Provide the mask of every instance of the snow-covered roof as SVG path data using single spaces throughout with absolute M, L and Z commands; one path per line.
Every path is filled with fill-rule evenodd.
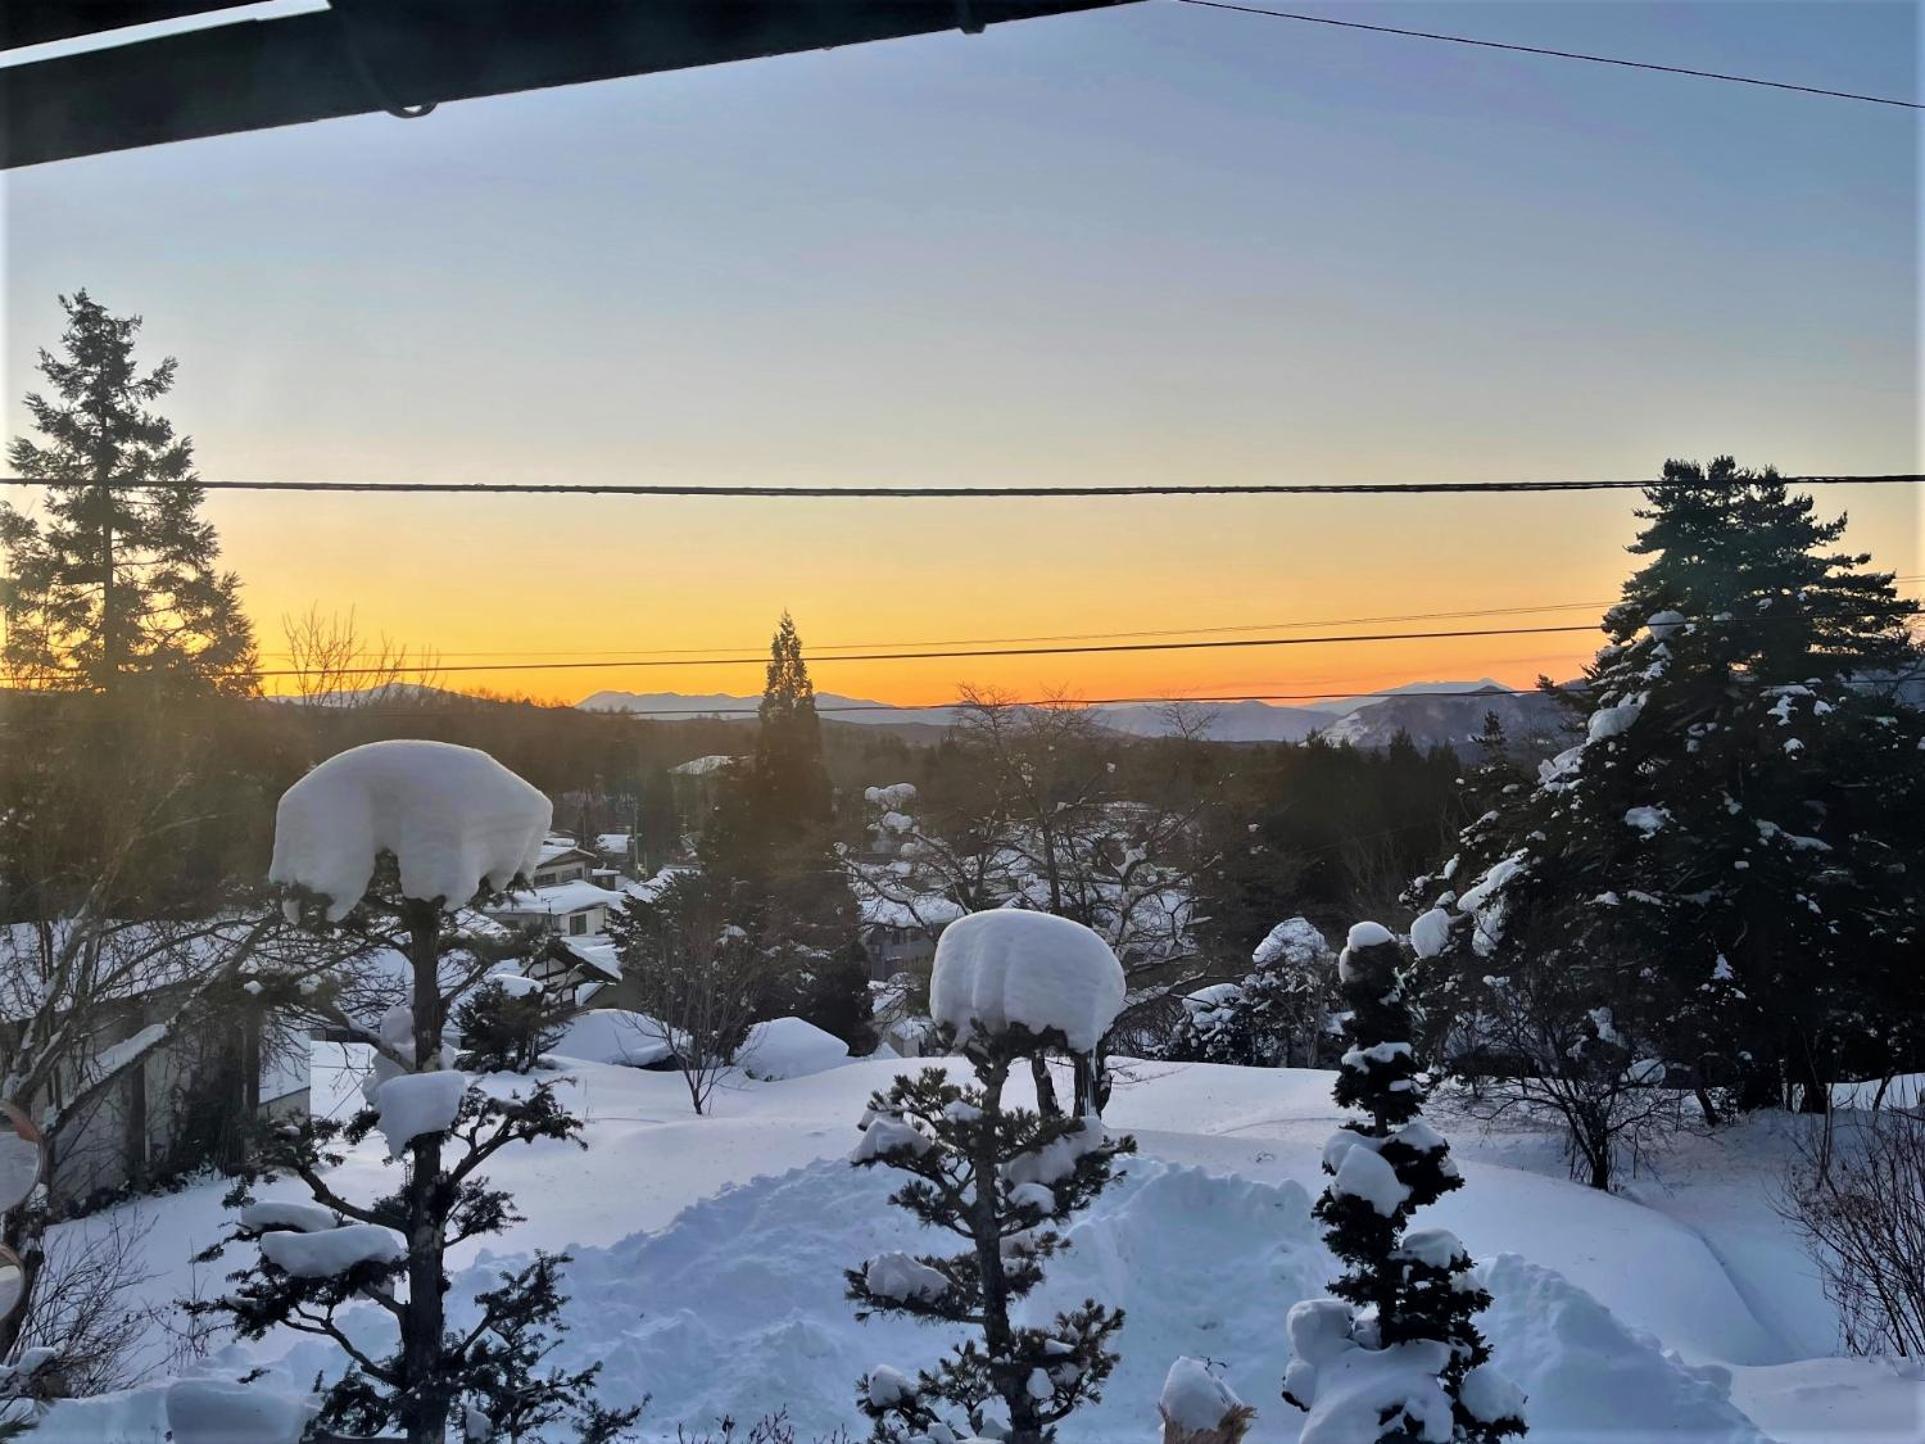
M 584 911 L 596 906 L 619 906 L 625 895 L 580 879 L 528 889 L 518 890 L 505 894 L 501 902 L 489 910 L 497 915 L 541 913 L 552 917 Z
M 603 852 L 617 852 L 626 853 L 630 845 L 631 835 L 626 832 L 601 833 L 597 837 L 597 848 Z
M 466 903 L 484 885 L 497 890 L 536 867 L 553 815 L 548 797 L 482 751 L 446 743 L 417 740 L 387 740 L 351 748 L 321 763 L 287 790 L 278 805 L 270 879 L 278 884 L 302 886 L 329 899 L 328 918 L 338 922 L 359 902 L 369 886 L 378 852 L 391 851 L 397 858 L 404 897 L 440 901 L 451 911 Z
M 910 929 L 922 927 L 938 928 L 946 926 L 965 914 L 966 910 L 952 899 L 937 893 L 929 893 L 902 900 L 876 896 L 861 898 L 858 905 L 861 924 L 865 927 L 883 926 Z
M 556 835 L 552 835 L 543 842 L 537 863 L 537 867 L 545 867 L 570 856 L 579 855 L 587 860 L 595 860 L 595 854 L 583 849 L 571 838 Z

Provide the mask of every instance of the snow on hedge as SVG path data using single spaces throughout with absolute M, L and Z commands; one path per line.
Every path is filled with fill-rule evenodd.
M 550 1049 L 559 1056 L 591 1062 L 636 1067 L 647 1067 L 667 1061 L 674 1054 L 669 1042 L 670 1028 L 650 1015 L 623 1009 L 592 1009 L 576 1016 Z
M 483 885 L 497 891 L 519 876 L 532 874 L 552 819 L 552 805 L 542 793 L 480 750 L 432 741 L 390 739 L 353 748 L 324 761 L 286 791 L 278 806 L 270 880 L 285 886 L 301 886 L 329 898 L 327 917 L 338 922 L 368 890 L 378 852 L 391 851 L 399 861 L 401 892 L 410 899 L 441 901 L 450 911 L 468 902 Z
M 1201 1434 L 1217 1430 L 1245 1409 L 1243 1402 L 1203 1361 L 1184 1355 L 1173 1363 L 1166 1377 L 1159 1401 L 1159 1413 L 1167 1424 L 1186 1434 Z
M 767 1020 L 753 1025 L 734 1061 L 752 1078 L 773 1081 L 816 1074 L 849 1062 L 849 1048 L 843 1040 L 800 1018 L 791 1016 Z
M 377 1091 L 376 1105 L 380 1111 L 379 1128 L 387 1139 L 391 1157 L 399 1158 L 416 1136 L 447 1131 L 454 1124 L 469 1082 L 465 1074 L 450 1069 L 430 1072 L 404 1074 L 384 1082 Z
M 1072 1051 L 1090 1053 L 1109 1030 L 1125 999 L 1123 969 L 1107 943 L 1087 926 L 1054 915 L 1011 909 L 969 914 L 946 927 L 938 942 L 930 987 L 931 1013 L 935 1021 L 953 1026 L 960 1044 L 979 1030 L 993 1036 L 1019 1026 L 1038 1034 L 1058 1029 Z
M 304 1278 L 333 1278 L 367 1262 L 396 1262 L 406 1256 L 406 1245 L 401 1235 L 394 1230 L 374 1224 L 352 1224 L 316 1233 L 284 1231 L 267 1233 L 259 1240 L 262 1256 L 292 1276 Z

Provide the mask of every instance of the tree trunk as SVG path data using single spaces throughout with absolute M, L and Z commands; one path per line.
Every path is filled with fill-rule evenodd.
M 1031 1056 L 1030 1065 L 1037 1098 L 1038 1110 L 1045 1117 L 1062 1117 L 1062 1110 L 1046 1060 L 1041 1054 Z
M 409 1444 L 444 1444 L 452 1397 L 441 1368 L 444 1345 L 445 1274 L 440 1189 L 442 1135 L 429 1132 L 411 1142 L 409 1172 L 403 1193 L 408 1247 L 408 1298 L 400 1324 L 404 1387 L 400 1400 L 400 1419 Z M 438 972 L 440 913 L 437 904 L 410 899 L 403 902 L 413 976 L 413 1036 L 416 1072 L 429 1071 L 429 1064 L 438 1062 L 442 1023 Z
M 997 1200 L 999 1165 L 994 1128 L 983 1129 L 975 1157 L 971 1226 L 981 1280 L 984 1344 L 992 1381 L 1008 1409 L 1011 1426 L 1007 1444 L 1041 1444 L 1042 1434 L 1034 1404 L 1011 1358 L 1015 1344 L 1009 1318 Z M 1009 1065 L 999 1061 L 980 1070 L 985 1089 L 984 1118 L 991 1121 L 1000 1118 L 1002 1091 Z

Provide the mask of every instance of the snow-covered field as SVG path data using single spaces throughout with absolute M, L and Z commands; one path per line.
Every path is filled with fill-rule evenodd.
M 589 1150 L 551 1143 L 504 1152 L 491 1168 L 528 1218 L 491 1246 L 458 1254 L 458 1295 L 485 1285 L 508 1254 L 566 1247 L 573 1256 L 564 1364 L 604 1361 L 604 1397 L 617 1404 L 651 1396 L 643 1424 L 650 1438 L 786 1408 L 805 1436 L 863 1424 L 852 1403 L 856 1378 L 878 1362 L 906 1368 L 932 1361 L 948 1342 L 940 1328 L 852 1317 L 840 1271 L 883 1249 L 930 1247 L 903 1213 L 887 1206 L 888 1170 L 855 1170 L 846 1162 L 867 1097 L 906 1063 L 864 1060 L 777 1082 L 734 1079 L 716 1093 L 713 1117 L 694 1118 L 678 1076 L 590 1063 L 568 1064 Z M 1765 1117 L 1709 1140 L 1686 1140 L 1615 1197 L 1567 1183 L 1554 1141 L 1533 1133 L 1484 1134 L 1435 1105 L 1468 1184 L 1418 1220 L 1454 1229 L 1477 1256 L 1496 1303 L 1483 1319 L 1500 1365 L 1528 1391 L 1533 1441 L 1910 1444 L 1925 1440 L 1925 1371 L 1835 1357 L 1835 1319 L 1798 1244 L 1770 1207 L 1793 1121 Z M 1259 1412 L 1253 1439 L 1292 1441 L 1301 1416 L 1279 1399 L 1288 1306 L 1321 1293 L 1334 1268 L 1309 1213 L 1322 1145 L 1337 1120 L 1327 1072 L 1129 1063 L 1106 1122 L 1136 1136 L 1142 1153 L 1069 1233 L 1074 1245 L 1031 1304 L 1045 1310 L 1092 1295 L 1125 1308 L 1120 1364 L 1101 1403 L 1064 1426 L 1065 1441 L 1153 1440 L 1157 1391 L 1177 1355 L 1206 1356 Z M 218 1182 L 134 1206 L 149 1220 L 155 1300 L 217 1288 L 219 1274 L 187 1263 L 223 1229 Z M 147 1444 L 164 1439 L 164 1397 L 158 1388 L 54 1412 L 36 1437 L 48 1444 Z M 272 1360 L 290 1386 L 336 1366 L 332 1348 L 290 1336 L 217 1352 L 207 1371 L 228 1376 Z M 351 1050 L 317 1044 L 316 1110 L 352 1108 L 359 1080 Z M 342 1166 L 344 1189 L 366 1197 L 397 1176 L 377 1133 Z M 265 1196 L 298 1199 L 298 1186 L 280 1185 Z

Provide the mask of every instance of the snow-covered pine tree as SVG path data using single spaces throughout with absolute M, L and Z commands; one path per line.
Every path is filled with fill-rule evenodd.
M 374 1048 L 374 1074 L 364 1089 L 369 1105 L 349 1120 L 311 1119 L 270 1131 L 228 1198 L 238 1213 L 236 1233 L 202 1257 L 210 1260 L 235 1241 L 259 1243 L 258 1262 L 229 1276 L 237 1287 L 224 1298 L 189 1304 L 190 1312 L 227 1317 L 244 1338 L 282 1327 L 333 1340 L 350 1365 L 325 1394 L 319 1426 L 360 1436 L 398 1427 L 409 1444 L 444 1444 L 451 1419 L 472 1439 L 522 1438 L 526 1430 L 572 1413 L 584 1444 L 605 1444 L 621 1436 L 640 1410 L 604 1410 L 590 1396 L 599 1366 L 575 1372 L 541 1368 L 560 1332 L 557 1275 L 566 1257 L 544 1255 L 470 1301 L 475 1318 L 455 1324 L 447 1315 L 447 1248 L 501 1230 L 518 1219 L 508 1193 L 488 1186 L 481 1166 L 506 1146 L 546 1139 L 579 1140 L 580 1122 L 563 1108 L 549 1079 L 486 1093 L 449 1065 L 443 1034 L 451 1005 L 501 964 L 500 947 L 475 935 L 475 915 L 450 910 L 531 873 L 552 814 L 548 798 L 483 753 L 439 742 L 385 742 L 354 748 L 322 764 L 288 790 L 279 807 L 271 879 L 289 889 L 288 911 L 301 920 L 387 937 L 407 961 L 409 993 L 372 1028 L 317 996 L 313 1004 Z M 376 1199 L 352 1200 L 328 1176 L 350 1146 L 379 1131 L 402 1170 L 397 1189 Z M 393 1349 L 370 1348 L 343 1315 L 372 1309 L 392 1318 Z M 251 1192 L 262 1177 L 299 1177 L 314 1203 L 255 1202 Z
M 1746 472 L 1724 457 L 1707 469 L 1672 461 L 1648 496 L 1634 553 L 1650 558 L 1603 621 L 1609 640 L 1570 697 L 1585 721 L 1584 739 L 1543 767 L 1536 787 L 1473 823 L 1445 875 L 1419 887 L 1435 905 L 1412 933 L 1442 991 L 1426 991 L 1426 1003 L 1461 1042 L 1521 1056 L 1538 1078 L 1565 1077 L 1574 1086 L 1544 1100 L 1563 1114 L 1595 1184 L 1609 1184 L 1614 1130 L 1635 1122 L 1650 1101 L 1640 1083 L 1676 1071 L 1695 1080 L 1713 1122 L 1726 1104 L 1825 1106 L 1829 1078 L 1881 1071 L 1916 1047 L 1925 985 L 1915 964 L 1925 912 L 1925 840 L 1915 822 L 1925 798 L 1925 717 L 1905 704 L 1893 680 L 1919 661 L 1906 627 L 1918 612 L 1864 556 L 1834 552 L 1844 520 L 1824 521 L 1773 472 Z
M 463 1047 L 455 1060 L 456 1067 L 479 1073 L 506 1072 L 526 1074 L 537 1068 L 545 1051 L 559 1039 L 576 1007 L 567 998 L 546 988 L 516 969 L 502 969 L 492 972 L 453 1006 L 452 1013 Z
M 26 407 L 43 441 L 17 436 L 7 454 L 15 474 L 47 482 L 44 520 L 35 520 L 0 501 L 0 548 L 6 555 L 4 671 L 18 686 L 113 693 L 134 677 L 205 691 L 250 695 L 257 687 L 254 637 L 240 603 L 237 576 L 218 569 L 219 547 L 214 527 L 197 514 L 204 494 L 193 471 L 192 443 L 147 406 L 173 388 L 176 362 L 170 357 L 143 375 L 132 354 L 141 318 L 112 316 L 83 290 L 60 300 L 68 320 L 60 357 L 41 350 L 38 365 L 55 396 L 29 393 Z
M 1489 1361 L 1489 1348 L 1472 1320 L 1491 1300 L 1470 1278 L 1471 1259 L 1456 1237 L 1442 1229 L 1405 1230 L 1412 1214 L 1463 1183 L 1443 1137 L 1420 1116 L 1431 1084 L 1418 1069 L 1412 1045 L 1412 1021 L 1404 994 L 1407 956 L 1392 934 L 1376 923 L 1353 926 L 1339 961 L 1347 1047 L 1333 1093 L 1337 1103 L 1365 1114 L 1334 1135 L 1324 1150 L 1323 1167 L 1332 1177 L 1313 1212 L 1328 1226 L 1324 1239 L 1346 1268 L 1331 1289 L 1337 1298 L 1300 1302 L 1287 1319 L 1293 1354 L 1285 1379 L 1284 1398 L 1309 1413 L 1320 1437 L 1372 1444 L 1483 1444 L 1524 1432 L 1522 1395 Z
M 1171 1040 L 1169 1057 L 1182 1060 L 1266 1067 L 1315 1065 L 1316 1043 L 1334 994 L 1334 954 L 1320 931 L 1304 917 L 1292 917 L 1274 927 L 1253 952 L 1251 969 L 1241 981 L 1207 988 L 1184 998 L 1185 1012 Z
M 973 914 L 951 925 L 939 943 L 932 985 L 932 1011 L 974 1069 L 974 1082 L 958 1086 L 938 1067 L 898 1077 L 889 1089 L 873 1096 L 852 1161 L 858 1166 L 890 1165 L 910 1177 L 889 1199 L 925 1225 L 962 1236 L 970 1246 L 956 1255 L 884 1253 L 846 1274 L 859 1319 L 878 1312 L 979 1330 L 915 1379 L 884 1365 L 864 1376 L 857 1395 L 878 1440 L 942 1443 L 995 1430 L 1011 1444 L 1043 1444 L 1078 1406 L 1095 1401 L 1117 1358 L 1107 1345 L 1124 1317 L 1093 1299 L 1045 1324 L 1016 1323 L 1012 1308 L 1042 1281 L 1048 1260 L 1069 1245 L 1057 1229 L 1108 1185 L 1116 1156 L 1135 1150 L 1132 1138 L 1107 1136 L 1100 1118 L 1047 1115 L 1005 1102 L 1004 1091 L 1016 1061 L 1052 1050 L 1089 1057 L 1124 999 L 1122 968 L 1101 938 L 1080 924 L 1048 915 L 1010 910 Z

